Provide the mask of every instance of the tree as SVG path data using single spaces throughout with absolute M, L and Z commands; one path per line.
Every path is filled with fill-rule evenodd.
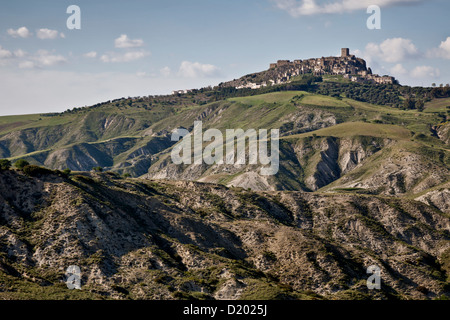
M 26 166 L 30 165 L 30 164 L 27 160 L 23 159 L 20 159 L 16 161 L 14 165 L 16 168 L 21 170 Z
M 9 169 L 11 166 L 11 162 L 9 160 L 5 159 L 1 159 L 0 162 L 0 169 L 3 170 L 9 170 Z
M 69 176 L 71 172 L 71 170 L 67 168 L 63 170 L 63 173 L 65 176 Z
M 53 171 L 46 168 L 35 165 L 27 165 L 23 167 L 23 172 L 27 175 L 31 177 L 35 177 L 39 176 L 52 174 L 54 173 Z
M 436 83 L 432 83 L 432 87 L 436 87 Z
M 405 98 L 403 105 L 403 109 L 407 110 L 412 109 L 414 109 L 416 104 L 414 99 L 408 98 L 406 100 Z
M 94 166 L 92 170 L 96 171 L 97 172 L 102 172 L 103 170 L 103 168 L 99 166 L 95 167 Z
M 422 112 L 424 109 L 424 101 L 421 99 L 420 99 L 416 101 L 415 106 L 418 111 Z

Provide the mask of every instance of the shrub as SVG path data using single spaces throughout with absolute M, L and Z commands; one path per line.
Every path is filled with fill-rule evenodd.
M 91 169 L 97 172 L 102 172 L 103 170 L 103 168 L 99 166 L 95 167 L 94 167 Z
M 35 177 L 37 176 L 51 174 L 53 173 L 53 171 L 46 168 L 34 165 L 26 165 L 22 170 L 26 175 Z
M 3 170 L 9 170 L 9 169 L 11 166 L 11 162 L 9 160 L 5 159 L 1 159 L 0 162 L 0 169 Z
M 105 172 L 110 176 L 114 177 L 115 178 L 119 178 L 120 176 L 117 172 L 109 171 Z
M 265 258 L 270 261 L 277 261 L 277 257 L 276 256 L 273 252 L 269 251 L 265 251 L 262 253 Z
M 71 171 L 71 170 L 67 168 L 63 170 L 63 174 L 67 176 L 70 175 Z
M 427 293 L 428 295 L 429 291 L 426 287 L 423 286 L 419 286 L 415 289 L 418 291 L 426 295 Z
M 20 159 L 16 161 L 14 165 L 17 168 L 21 170 L 25 168 L 24 167 L 29 165 L 29 162 L 28 161 L 23 159 Z
M 121 293 L 125 295 L 129 295 L 129 291 L 126 289 L 120 286 L 114 285 L 112 285 L 111 288 L 115 291 Z

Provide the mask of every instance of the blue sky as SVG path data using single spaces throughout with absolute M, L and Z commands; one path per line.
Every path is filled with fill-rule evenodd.
M 169 93 L 173 90 L 193 88 L 216 84 L 250 73 L 267 69 L 269 64 L 279 59 L 302 59 L 340 54 L 340 47 L 349 47 L 352 53 L 364 58 L 375 73 L 394 75 L 402 84 L 425 86 L 450 83 L 450 2 L 446 0 L 251 0 L 239 1 L 235 0 L 147 1 L 142 0 L 114 1 L 57 0 L 29 1 L 16 0 L 0 2 L 0 115 L 63 111 L 67 109 L 122 97 Z M 381 30 L 369 30 L 365 24 L 369 16 L 365 10 L 371 3 L 381 6 Z M 69 30 L 65 24 L 70 15 L 65 11 L 70 4 L 81 8 L 81 30 Z

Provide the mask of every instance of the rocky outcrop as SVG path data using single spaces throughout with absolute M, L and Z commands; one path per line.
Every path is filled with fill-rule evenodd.
M 306 184 L 311 190 L 316 190 L 338 179 L 341 174 L 341 170 L 338 164 L 339 148 L 336 139 L 331 138 L 327 138 L 322 140 L 320 146 L 320 158 L 316 166 L 316 169 L 314 173 L 306 179 Z
M 378 158 L 355 168 L 351 173 L 344 176 L 331 185 L 327 186 L 328 191 L 334 188 L 360 188 L 365 190 L 369 190 L 374 193 L 390 195 L 396 195 L 410 193 L 415 194 L 420 193 L 437 186 L 448 181 L 450 172 L 444 162 L 431 160 L 426 154 L 414 153 L 407 150 L 400 146 L 391 143 L 389 148 L 384 149 Z
M 421 196 L 416 198 L 415 200 L 420 201 L 430 206 L 434 207 L 443 212 L 450 214 L 450 190 L 447 188 L 439 188 L 441 189 L 431 191 Z
M 440 125 L 435 128 L 435 131 L 437 135 L 445 144 L 449 145 L 450 143 L 450 122 L 446 122 L 445 124 Z

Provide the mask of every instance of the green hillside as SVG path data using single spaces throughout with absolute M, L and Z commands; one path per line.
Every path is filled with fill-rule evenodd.
M 14 161 L 23 158 L 34 164 L 60 170 L 68 168 L 74 171 L 87 171 L 99 166 L 106 170 L 138 177 L 173 179 L 191 179 L 268 190 L 317 190 L 329 185 L 337 190 L 345 180 L 345 186 L 361 183 L 366 183 L 354 178 L 370 180 L 377 169 L 387 164 L 402 151 L 420 156 L 420 164 L 398 163 L 406 172 L 409 165 L 420 166 L 429 163 L 439 168 L 440 175 L 436 181 L 448 179 L 449 148 L 445 133 L 450 103 L 450 98 L 430 99 L 423 111 L 402 109 L 359 101 L 339 96 L 335 97 L 313 93 L 317 89 L 305 91 L 276 91 L 250 95 L 219 98 L 228 95 L 221 91 L 199 91 L 183 95 L 153 97 L 125 98 L 98 104 L 88 108 L 77 108 L 58 114 L 29 115 L 0 117 L 0 157 Z M 170 151 L 174 144 L 170 139 L 172 130 L 179 128 L 191 130 L 196 120 L 203 120 L 203 129 L 216 128 L 223 132 L 227 129 L 280 129 L 281 141 L 281 168 L 277 176 L 262 181 L 260 177 L 249 177 L 246 168 L 224 170 L 215 166 L 196 168 L 175 169 L 170 160 Z M 326 178 L 322 177 L 324 162 L 329 173 Z M 340 84 L 339 79 L 327 79 L 326 83 Z M 347 160 L 359 152 L 358 159 Z M 333 155 L 324 161 L 327 152 Z M 438 131 L 444 132 L 440 137 Z
M 325 79 L 322 84 L 292 84 L 259 90 L 226 88 L 199 90 L 180 95 L 125 98 L 60 113 L 0 117 L 0 157 L 11 160 L 12 168 L 3 160 L 0 172 L 2 214 L 0 218 L 0 299 L 355 299 L 434 299 L 449 297 L 450 131 L 449 110 L 450 98 L 429 97 L 422 110 L 379 103 L 387 91 L 406 101 L 404 94 L 419 94 L 420 90 L 385 86 L 371 88 L 371 104 L 355 91 L 359 87 L 338 77 Z M 171 141 L 171 131 L 180 128 L 192 130 L 195 121 L 202 120 L 204 130 L 215 128 L 225 134 L 225 129 L 279 129 L 279 170 L 274 176 L 260 174 L 261 164 L 174 164 L 170 155 L 176 142 Z M 78 264 L 85 274 L 83 292 L 67 292 L 60 279 L 65 267 Z M 370 264 L 382 266 L 383 290 L 367 290 L 365 267 Z M 26 159 L 31 165 L 15 168 L 14 161 Z

